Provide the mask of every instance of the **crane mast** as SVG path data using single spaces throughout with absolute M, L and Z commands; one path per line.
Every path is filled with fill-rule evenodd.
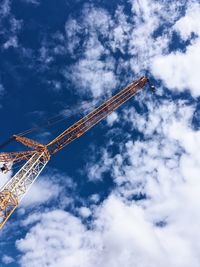
M 27 147 L 32 148 L 32 150 L 17 152 L 0 153 L 0 162 L 6 163 L 9 162 L 25 161 L 25 164 L 18 171 L 0 190 L 0 228 L 4 227 L 3 226 L 19 204 L 50 159 L 51 156 L 79 137 L 115 110 L 133 96 L 149 82 L 148 78 L 142 76 L 141 78 L 131 83 L 125 88 L 102 104 L 87 115 L 75 123 L 46 145 L 41 144 L 33 140 L 23 136 L 14 135 L 13 138 Z

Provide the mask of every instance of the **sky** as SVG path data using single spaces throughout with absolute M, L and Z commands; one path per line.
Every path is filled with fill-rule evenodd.
M 12 135 L 42 124 L 39 130 L 27 136 L 45 144 L 62 132 L 62 131 L 129 83 L 144 75 L 148 76 L 157 88 L 156 94 L 152 94 L 147 87 L 80 138 L 52 157 L 50 161 L 22 202 L 0 233 L 0 266 L 17 267 L 91 267 L 95 266 L 114 267 L 156 267 L 200 267 L 200 235 L 199 228 L 200 182 L 199 178 L 200 168 L 200 90 L 199 81 L 200 59 L 200 4 L 198 0 L 165 1 L 161 0 L 57 0 L 1 0 L 0 9 L 0 142 L 2 143 Z M 10 172 L 0 175 L 0 186 L 10 179 L 15 172 L 14 165 Z M 65 119 L 50 128 L 45 123 L 51 118 L 58 115 Z M 18 144 L 12 143 L 4 151 L 15 151 L 25 149 Z

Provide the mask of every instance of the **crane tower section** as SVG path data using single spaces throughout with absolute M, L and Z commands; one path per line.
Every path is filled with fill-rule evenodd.
M 4 227 L 3 226 L 19 204 L 48 162 L 51 156 L 70 143 L 79 137 L 124 103 L 138 92 L 148 82 L 148 78 L 142 76 L 140 79 L 130 84 L 125 88 L 102 104 L 87 115 L 75 123 L 46 145 L 38 143 L 38 142 L 23 136 L 14 135 L 13 138 L 27 147 L 32 148 L 32 150 L 17 152 L 0 153 L 0 161 L 5 163 L 12 162 L 25 161 L 25 163 L 22 167 L 0 190 L 0 228 Z
M 36 151 L 33 155 L 15 175 L 5 184 L 1 190 L 0 195 L 0 228 L 2 228 L 5 223 L 17 207 L 23 198 L 30 188 L 33 183 L 41 172 L 48 162 L 49 160 L 49 156 L 44 152 L 40 153 Z

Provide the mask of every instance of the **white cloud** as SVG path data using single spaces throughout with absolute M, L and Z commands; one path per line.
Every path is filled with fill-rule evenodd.
M 110 94 L 110 88 L 114 88 L 116 85 L 116 78 L 114 72 L 115 62 L 113 58 L 108 56 L 104 62 L 100 59 L 106 52 L 101 43 L 97 40 L 97 36 L 94 35 L 89 38 L 86 51 L 83 56 L 84 57 L 69 70 L 71 71 L 67 71 L 66 74 L 67 77 L 71 76 L 71 78 L 78 88 L 84 89 L 84 92 L 92 92 L 94 98 L 98 97 L 104 93 L 106 95 Z
M 28 207 L 36 204 L 40 204 L 45 203 L 51 200 L 52 199 L 56 199 L 61 191 L 61 187 L 56 183 L 54 183 L 50 180 L 48 180 L 48 177 L 40 177 L 40 179 L 36 182 L 33 185 L 28 193 L 24 198 L 22 201 L 21 206 Z
M 72 80 L 77 87 L 78 88 L 84 89 L 84 93 L 91 92 L 94 98 L 104 95 L 109 95 L 114 88 L 116 87 L 117 83 L 117 78 L 115 74 L 115 59 L 110 53 L 109 49 L 99 40 L 99 34 L 101 34 L 104 38 L 108 38 L 111 31 L 112 25 L 112 21 L 111 17 L 107 11 L 100 8 L 96 9 L 91 5 L 86 5 L 83 10 L 82 17 L 81 21 L 73 20 L 69 20 L 66 24 L 66 33 L 68 41 L 68 49 L 73 55 L 80 44 L 80 40 L 79 33 L 85 33 L 85 36 L 81 51 L 81 58 L 73 66 L 69 68 L 71 70 L 67 72 L 67 77 L 72 79 Z M 123 30 L 119 27 L 115 32 L 114 35 L 116 39 L 116 46 L 113 42 L 112 45 L 116 47 Z M 108 42 L 107 44 L 109 47 L 110 45 Z
M 200 22 L 198 18 L 200 11 L 200 5 L 198 2 L 192 1 L 193 2 L 189 2 L 188 5 L 187 11 L 184 17 L 182 17 L 175 23 L 174 28 L 180 35 L 183 40 L 186 40 L 191 37 L 191 34 L 194 33 L 198 35 L 200 35 Z
M 40 176 L 38 180 L 33 184 L 30 190 L 23 199 L 21 205 L 22 209 L 24 207 L 29 207 L 34 205 L 38 205 L 47 203 L 52 200 L 57 201 L 59 200 L 61 205 L 67 206 L 71 200 L 67 197 L 67 193 L 70 189 L 71 194 L 75 187 L 75 183 L 69 177 L 65 176 L 62 175 L 54 171 L 53 172 L 48 174 L 44 176 Z M 64 194 L 62 193 L 65 192 Z
M 84 26 L 88 26 L 90 28 L 87 30 L 91 31 L 92 34 L 97 32 L 101 32 L 104 35 L 108 35 L 109 29 L 109 27 L 111 23 L 111 17 L 109 13 L 105 9 L 101 8 L 96 8 L 92 5 L 86 5 L 84 9 L 82 14 L 84 21 L 83 20 Z
M 18 38 L 17 36 L 22 27 L 22 20 L 17 20 L 11 12 L 11 1 L 9 0 L 4 0 L 0 7 L 0 33 L 3 38 L 1 39 L 5 41 L 4 42 L 1 46 L 5 49 L 9 49 L 7 48 L 12 47 L 17 48 L 18 46 Z
M 93 161 L 87 165 L 87 175 L 88 173 L 89 180 L 94 181 L 101 180 L 102 178 L 102 174 L 108 170 L 109 170 L 110 166 L 111 162 L 112 164 L 112 159 L 110 159 L 109 154 L 107 151 L 103 151 L 102 154 L 101 162 L 95 163 Z
M 166 267 L 168 266 L 179 267 L 199 266 L 198 242 L 193 245 L 188 239 L 188 235 L 191 231 L 187 225 L 181 225 L 182 215 L 183 210 L 176 215 L 180 217 L 178 225 L 173 222 L 168 226 L 163 228 L 155 227 L 148 218 L 148 213 L 139 206 L 132 204 L 127 205 L 115 196 L 110 196 L 101 208 L 97 210 L 97 218 L 91 230 L 87 230 L 80 220 L 66 212 L 57 210 L 39 215 L 29 222 L 32 226 L 30 231 L 25 238 L 18 240 L 16 244 L 18 249 L 24 254 L 20 260 L 21 266 L 54 266 L 65 267 L 63 266 L 75 267 L 84 266 L 89 267 L 94 266 L 117 267 L 122 265 L 141 267 L 159 266 Z M 192 218 L 187 223 L 191 223 Z M 194 237 L 197 241 L 198 237 Z
M 92 267 L 94 265 L 88 265 L 93 256 L 93 255 L 89 253 L 93 250 L 93 245 L 94 243 L 92 239 L 90 241 L 90 233 L 86 229 L 81 223 L 79 219 L 72 216 L 68 213 L 60 210 L 57 210 L 42 214 L 41 214 L 34 220 L 39 222 L 34 226 L 33 225 L 32 231 L 23 239 L 17 241 L 17 247 L 20 251 L 25 253 L 21 260 L 21 266 L 36 266 L 36 265 L 45 267 L 46 266 L 66 266 L 66 262 L 69 267 L 90 266 Z
M 98 203 L 100 199 L 100 196 L 98 194 L 94 194 L 90 197 L 90 201 L 93 203 Z
M 10 0 L 4 0 L 2 4 L 1 5 L 0 10 L 0 14 L 3 18 L 4 17 L 9 14 L 10 10 Z
M 111 126 L 115 123 L 113 122 L 117 122 L 119 120 L 118 117 L 117 113 L 116 112 L 112 112 L 107 118 L 107 122 L 109 126 Z
M 200 87 L 198 83 L 199 78 L 200 60 L 199 53 L 200 55 L 200 39 L 191 45 L 187 49 L 185 53 L 181 52 L 170 53 L 169 55 L 164 56 L 156 57 L 152 65 L 152 72 L 164 81 L 167 87 L 181 91 L 186 90 L 184 89 L 190 90 L 194 97 L 198 97 L 200 94 Z
M 200 13 L 200 6 L 197 2 L 193 2 L 188 4 L 188 8 L 185 16 L 180 18 L 174 25 L 174 30 L 179 34 L 183 41 L 185 41 L 190 38 L 192 33 L 196 34 L 196 38 L 187 48 L 185 52 L 181 51 L 173 52 L 166 55 L 159 55 L 153 59 L 152 64 L 152 71 L 154 75 L 162 79 L 167 87 L 173 89 L 177 90 L 182 91 L 186 89 L 191 90 L 191 92 L 194 97 L 198 97 L 200 94 L 200 88 L 198 83 L 199 75 L 198 71 L 200 68 L 200 56 L 199 58 L 200 50 L 200 23 L 198 19 L 198 15 L 196 15 Z
M 72 54 L 74 54 L 76 49 L 77 49 L 79 45 L 80 39 L 77 35 L 77 34 L 81 29 L 81 27 L 75 19 L 70 19 L 65 25 L 66 36 L 68 41 L 67 46 L 67 50 Z
M 7 265 L 13 262 L 14 262 L 14 260 L 11 256 L 5 255 L 3 255 L 2 260 L 3 263 Z
M 200 237 L 198 233 L 198 226 L 200 222 L 200 217 L 196 215 L 200 199 L 199 195 L 200 185 L 199 180 L 200 164 L 199 160 L 200 132 L 192 129 L 191 124 L 194 108 L 181 101 L 173 102 L 165 101 L 163 103 L 147 100 L 149 111 L 144 118 L 137 115 L 134 109 L 129 111 L 126 119 L 132 121 L 133 127 L 140 130 L 144 135 L 145 140 L 139 140 L 134 142 L 130 139 L 125 145 L 121 144 L 121 153 L 111 158 L 107 157 L 106 162 L 111 164 L 106 169 L 112 169 L 114 180 L 116 184 L 115 197 L 109 197 L 105 202 L 99 214 L 99 210 L 96 223 L 103 229 L 102 239 L 105 249 L 101 256 L 103 266 L 120 266 L 124 261 L 126 266 L 182 266 L 187 267 L 192 266 L 199 266 L 200 262 L 198 241 Z M 133 199 L 141 194 L 147 198 L 137 202 Z M 95 172 L 96 176 L 101 176 L 103 170 L 99 167 Z M 102 156 L 99 166 L 104 166 L 105 156 Z M 164 227 L 155 226 L 161 224 L 163 223 Z M 107 241 L 103 239 L 108 235 Z
M 47 65 L 53 61 L 53 58 L 50 54 L 50 50 L 49 52 L 48 48 L 43 45 L 40 49 L 40 61 L 45 63 L 45 65 Z
M 78 211 L 81 217 L 86 218 L 90 216 L 91 214 L 91 210 L 89 208 L 85 207 L 81 207 L 81 209 L 80 207 Z
M 83 56 L 72 67 L 72 71 L 68 73 L 67 78 L 71 78 L 76 85 L 92 92 L 94 97 L 98 97 L 112 90 L 118 85 L 118 77 L 123 74 L 124 80 L 132 80 L 134 75 L 150 69 L 156 77 L 161 78 L 170 89 L 184 90 L 189 89 L 194 96 L 199 96 L 199 89 L 196 82 L 198 76 L 197 71 L 199 67 L 199 42 L 195 42 L 190 45 L 185 45 L 186 53 L 183 51 L 169 53 L 169 46 L 172 41 L 173 32 L 177 32 L 184 41 L 188 37 L 193 33 L 199 35 L 199 23 L 197 14 L 199 13 L 199 5 L 197 1 L 188 1 L 185 17 L 181 11 L 184 5 L 183 1 L 177 2 L 171 2 L 151 1 L 147 0 L 143 1 L 137 1 L 130 1 L 132 8 L 132 16 L 128 17 L 124 12 L 123 7 L 118 7 L 113 17 L 106 11 L 90 5 L 83 9 L 82 18 L 70 20 L 66 23 L 66 34 L 68 37 L 68 48 L 72 56 L 77 53 L 74 51 L 79 47 L 80 40 L 80 34 L 85 34 L 81 51 Z M 118 50 L 129 58 L 126 60 L 118 54 L 119 58 L 116 63 L 112 56 Z M 173 79 L 169 78 L 172 74 Z M 100 41 L 102 37 L 104 41 Z
M 14 36 L 12 37 L 3 44 L 4 49 L 9 49 L 7 48 L 14 47 L 14 48 L 18 47 L 18 41 L 16 36 Z

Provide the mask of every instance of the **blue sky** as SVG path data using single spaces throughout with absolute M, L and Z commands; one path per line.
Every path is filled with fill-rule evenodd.
M 200 200 L 199 194 L 200 148 L 199 114 L 200 24 L 199 19 L 200 9 L 199 0 L 177 1 L 145 0 L 107 1 L 21 0 L 17 1 L 3 0 L 0 7 L 0 117 L 2 124 L 0 132 L 0 141 L 3 142 L 12 135 L 38 125 L 59 114 L 68 117 L 58 124 L 51 127 L 44 127 L 28 136 L 45 144 L 94 107 L 135 79 L 147 74 L 157 86 L 157 93 L 153 96 L 147 88 L 87 133 L 54 156 L 0 234 L 0 266 L 13 266 L 32 267 L 36 266 L 77 267 L 105 266 L 116 267 L 123 265 L 141 267 L 165 266 L 180 267 L 200 267 L 199 244 L 200 237 L 199 230 L 200 217 L 198 213 Z M 14 169 L 6 175 L 0 174 L 0 186 L 13 176 Z M 22 149 L 18 144 L 12 144 L 6 150 L 12 151 Z

